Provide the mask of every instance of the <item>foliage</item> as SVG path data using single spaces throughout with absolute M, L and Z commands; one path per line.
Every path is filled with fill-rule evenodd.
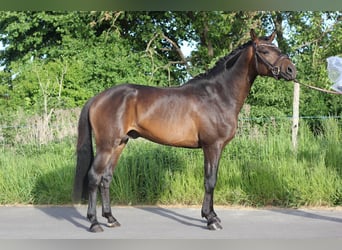
M 90 97 L 108 87 L 125 82 L 131 82 L 159 86 L 172 86 L 182 84 L 190 77 L 202 72 L 214 65 L 217 60 L 248 40 L 250 28 L 255 28 L 261 36 L 276 29 L 278 46 L 295 61 L 298 71 L 298 79 L 305 83 L 328 89 L 332 84 L 327 77 L 326 64 L 326 57 L 341 54 L 342 25 L 340 12 L 285 12 L 273 11 L 241 12 L 213 11 L 167 11 L 159 12 L 125 11 L 79 12 L 28 11 L 24 12 L 0 12 L 0 40 L 5 47 L 0 54 L 0 62 L 4 68 L 0 73 L 0 115 L 2 120 L 9 120 L 9 112 L 23 111 L 27 113 L 48 113 L 53 109 L 80 107 Z M 292 84 L 267 78 L 258 77 L 246 102 L 252 106 L 251 115 L 266 117 L 273 116 L 292 116 Z M 300 114 L 303 116 L 338 115 L 342 114 L 341 96 L 328 95 L 302 88 Z M 180 48 L 185 41 L 191 43 L 194 49 L 189 57 L 185 58 Z
M 69 13 L 21 12 L 16 13 L 3 11 L 0 24 L 1 31 L 7 33 L 2 40 L 4 44 L 9 44 L 2 53 L 2 61 L 5 67 L 1 75 L 2 83 L 0 89 L 4 98 L 0 99 L 1 107 L 0 114 L 20 108 L 32 113 L 45 112 L 53 108 L 68 108 L 82 105 L 91 96 L 113 85 L 124 82 L 133 82 L 150 85 L 160 85 L 167 84 L 168 80 L 167 68 L 163 68 L 164 62 L 157 57 L 152 58 L 144 51 L 133 51 L 129 43 L 116 32 L 105 32 L 99 33 L 90 23 L 90 13 L 67 12 Z M 26 41 L 22 36 L 32 33 L 35 37 L 34 42 Z M 44 98 L 47 99 L 49 107 L 44 109 Z M 50 29 L 51 36 L 46 34 L 46 29 Z M 22 43 L 22 47 L 12 46 Z M 75 23 L 70 26 L 71 19 Z M 23 27 L 19 24 L 27 23 Z

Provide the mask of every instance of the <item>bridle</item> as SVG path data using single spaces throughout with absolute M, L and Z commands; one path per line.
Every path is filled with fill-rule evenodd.
M 255 43 L 253 43 L 253 47 L 255 52 L 255 61 L 257 73 L 258 71 L 259 73 L 258 58 L 265 64 L 267 68 L 271 71 L 274 78 L 279 79 L 279 76 L 281 76 L 281 70 L 280 66 L 275 66 L 280 60 L 285 59 L 289 59 L 289 57 L 287 55 L 283 54 L 281 54 L 277 60 L 272 64 L 263 57 L 258 50 L 258 45 Z M 261 46 L 266 46 L 278 49 L 278 48 L 273 45 L 269 44 L 261 44 Z

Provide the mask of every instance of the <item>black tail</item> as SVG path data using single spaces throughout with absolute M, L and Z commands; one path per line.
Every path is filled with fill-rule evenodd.
M 73 198 L 73 202 L 77 203 L 84 199 L 88 199 L 88 172 L 91 166 L 94 159 L 94 155 L 92 142 L 91 125 L 89 119 L 89 109 L 93 100 L 91 98 L 84 106 L 81 112 L 78 125 L 78 130 L 77 153 L 77 162 L 75 176 L 74 181 Z

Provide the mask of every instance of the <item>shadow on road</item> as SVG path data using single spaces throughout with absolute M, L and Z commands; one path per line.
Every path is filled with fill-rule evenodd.
M 64 209 L 60 209 L 60 207 L 41 207 L 37 206 L 39 207 L 35 207 L 49 216 L 57 219 L 58 220 L 64 220 L 68 221 L 75 226 L 82 229 L 87 230 L 88 230 L 88 223 L 87 219 L 73 206 L 67 207 L 62 208 Z M 84 224 L 80 223 L 84 220 Z
M 137 207 L 137 208 L 147 212 L 159 215 L 178 222 L 185 225 L 205 229 L 207 229 L 206 222 L 207 221 L 203 220 L 184 215 L 171 210 L 159 207 Z M 196 222 L 198 223 L 196 224 L 192 222 Z M 198 224 L 199 223 L 204 224 L 202 225 Z
M 339 223 L 342 223 L 342 218 L 331 217 L 329 216 L 317 214 L 313 212 L 309 212 L 301 210 L 280 209 L 279 209 L 272 209 L 268 211 L 278 213 L 295 216 L 312 219 L 322 220 Z

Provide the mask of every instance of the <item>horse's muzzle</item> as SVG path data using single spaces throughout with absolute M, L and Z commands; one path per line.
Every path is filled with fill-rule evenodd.
M 287 66 L 286 72 L 287 76 L 288 74 L 289 80 L 293 80 L 295 79 L 297 74 L 296 67 L 292 64 L 291 64 Z
M 288 81 L 290 81 L 296 79 L 297 71 L 295 65 L 290 62 L 288 63 L 284 63 L 281 68 L 280 76 L 284 79 Z

